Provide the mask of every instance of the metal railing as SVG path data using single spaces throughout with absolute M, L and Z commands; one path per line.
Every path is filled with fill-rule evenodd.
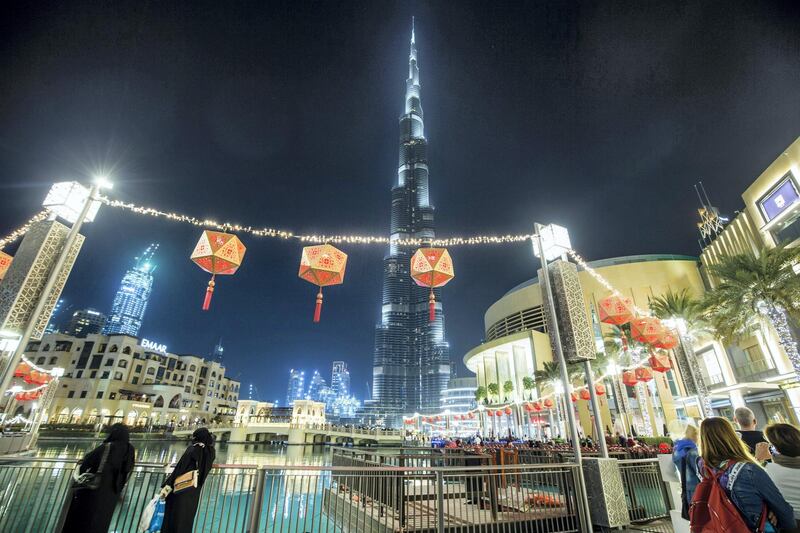
M 202 489 L 194 527 L 195 532 L 343 533 L 347 531 L 369 532 L 406 531 L 446 532 L 545 531 L 564 533 L 586 531 L 587 517 L 583 516 L 580 500 L 577 465 L 570 464 L 428 468 L 406 467 L 284 466 L 215 465 Z M 53 531 L 66 499 L 75 462 L 55 459 L 25 459 L 4 460 L 0 466 L 0 530 L 28 533 Z M 124 490 L 121 503 L 114 512 L 110 532 L 135 532 L 143 509 L 159 491 L 165 475 L 165 464 L 138 462 Z
M 666 486 L 662 479 L 657 459 L 637 459 L 633 460 L 620 460 L 619 465 L 629 513 L 629 517 L 632 523 L 643 523 L 669 517 L 670 504 Z

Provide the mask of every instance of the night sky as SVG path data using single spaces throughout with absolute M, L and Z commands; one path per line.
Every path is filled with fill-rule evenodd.
M 699 254 L 693 183 L 702 178 L 714 203 L 727 215 L 742 207 L 740 194 L 800 133 L 800 2 L 620 2 L 615 5 L 522 2 L 242 2 L 56 2 L 7 5 L 0 23 L 0 233 L 4 234 L 36 212 L 50 183 L 108 172 L 115 183 L 113 198 L 205 217 L 303 232 L 380 234 L 388 232 L 390 189 L 396 179 L 399 116 L 402 112 L 411 16 L 415 14 L 432 191 L 439 235 L 529 233 L 534 220 L 568 226 L 574 246 L 589 259 L 648 253 Z M 211 313 L 199 309 L 208 277 L 188 259 L 201 230 L 105 208 L 85 230 L 86 243 L 64 293 L 68 305 L 108 311 L 122 273 L 151 240 L 161 243 L 155 285 L 142 334 L 180 353 L 207 354 L 222 335 L 230 375 L 257 386 L 263 400 L 285 399 L 288 368 L 319 369 L 328 379 L 332 359 L 350 363 L 354 392 L 362 399 L 371 376 L 374 325 L 379 319 L 383 247 L 343 246 L 350 255 L 345 285 L 327 290 L 321 325 L 310 322 L 316 288 L 296 277 L 301 244 L 242 236 L 249 252 L 235 277 L 219 279 Z M 458 277 L 443 290 L 447 333 L 454 362 L 483 339 L 483 311 L 510 288 L 534 275 L 536 267 L 528 244 L 451 249 Z

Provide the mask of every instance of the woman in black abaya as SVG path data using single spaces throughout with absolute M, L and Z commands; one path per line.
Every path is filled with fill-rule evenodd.
M 100 483 L 96 489 L 82 488 L 73 489 L 62 533 L 107 533 L 116 505 L 120 501 L 122 491 L 134 466 L 135 450 L 129 442 L 129 430 L 124 424 L 118 423 L 111 426 L 109 433 L 103 444 L 91 451 L 83 458 L 79 470 L 80 474 L 88 472 L 98 473 L 106 447 L 108 447 L 108 454 L 100 476 Z
M 173 471 L 167 478 L 162 486 L 162 495 L 166 495 L 165 513 L 161 533 L 187 533 L 192 531 L 194 519 L 198 506 L 202 487 L 212 467 L 215 456 L 215 450 L 213 446 L 213 437 L 206 428 L 200 428 L 193 433 L 191 445 L 185 451 Z M 198 483 L 197 488 L 187 488 L 177 493 L 173 492 L 175 480 L 182 475 L 197 469 Z

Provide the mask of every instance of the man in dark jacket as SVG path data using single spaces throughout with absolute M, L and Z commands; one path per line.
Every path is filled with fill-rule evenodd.
M 742 440 L 746 443 L 752 454 L 755 454 L 756 445 L 761 442 L 767 442 L 763 432 L 756 429 L 757 422 L 753 411 L 746 407 L 740 407 L 735 410 L 734 415 L 735 420 L 739 428 L 738 434 Z

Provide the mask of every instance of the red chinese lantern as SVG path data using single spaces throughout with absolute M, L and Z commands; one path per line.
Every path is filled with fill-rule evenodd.
M 643 382 L 647 382 L 653 379 L 652 372 L 649 368 L 644 367 L 640 367 L 635 370 L 637 380 Z
M 346 268 L 347 254 L 329 244 L 303 247 L 298 276 L 303 279 L 318 286 L 319 290 L 317 294 L 313 322 L 317 323 L 320 319 L 323 299 L 322 287 L 326 286 L 335 285 L 343 283 Z
M 31 366 L 24 362 L 21 362 L 16 368 L 14 373 L 14 377 L 22 378 L 28 375 L 31 371 Z
M 635 315 L 632 300 L 629 298 L 615 295 L 611 295 L 603 299 L 598 302 L 598 317 L 601 322 L 614 325 L 619 326 L 629 323 Z
M 664 329 L 661 323 L 657 318 L 649 317 L 639 317 L 631 320 L 630 324 L 631 330 L 631 336 L 636 340 L 643 343 L 651 344 L 657 341 L 664 333 Z
M 524 403 L 523 406 L 525 411 L 530 412 L 532 411 L 532 405 L 529 403 Z
M 507 415 L 511 415 L 512 413 L 512 409 L 510 407 L 506 407 L 504 410 L 505 414 Z
M 10 267 L 13 260 L 13 257 L 1 251 L 0 252 L 0 280 L 2 280 Z
M 622 375 L 622 381 L 625 385 L 633 387 L 637 384 L 639 380 L 638 380 L 636 372 L 632 370 L 625 370 Z
M 545 408 L 550 409 L 554 407 L 554 403 L 552 399 L 550 398 L 546 398 L 543 403 L 543 404 Z
M 446 248 L 422 248 L 417 250 L 411 259 L 411 276 L 417 285 L 430 288 L 429 303 L 429 322 L 435 321 L 435 299 L 434 288 L 442 287 L 450 281 L 454 276 L 454 272 L 452 260 Z
M 580 392 L 580 398 L 583 400 L 589 400 L 591 397 L 590 391 L 587 389 L 582 389 Z
M 578 401 L 578 396 L 575 392 L 571 392 L 573 393 L 570 393 L 570 398 L 573 403 Z
M 664 354 L 662 355 L 653 355 L 648 359 L 650 367 L 653 371 L 662 373 L 666 372 L 672 368 L 671 362 L 669 356 Z
M 596 395 L 601 396 L 606 394 L 606 389 L 604 385 L 599 383 L 595 385 L 595 391 Z
M 493 417 L 494 415 L 494 411 L 492 410 L 488 410 L 487 413 L 489 417 Z
M 231 275 L 237 272 L 247 249 L 235 235 L 216 231 L 204 230 L 191 255 L 191 260 L 203 270 L 212 274 L 211 279 L 208 284 L 202 308 L 205 312 L 209 309 L 215 286 L 215 275 Z
M 496 416 L 499 417 L 503 415 L 503 410 L 497 410 L 495 413 Z
M 539 402 L 534 402 L 532 406 L 533 410 L 536 412 L 538 412 L 542 410 L 542 404 Z
M 663 349 L 668 350 L 672 349 L 677 346 L 678 342 L 678 337 L 673 331 L 669 330 L 664 330 L 663 334 L 653 343 L 654 347 Z
M 469 418 L 472 419 L 476 418 L 475 417 L 475 413 L 474 412 L 470 412 L 469 414 Z

